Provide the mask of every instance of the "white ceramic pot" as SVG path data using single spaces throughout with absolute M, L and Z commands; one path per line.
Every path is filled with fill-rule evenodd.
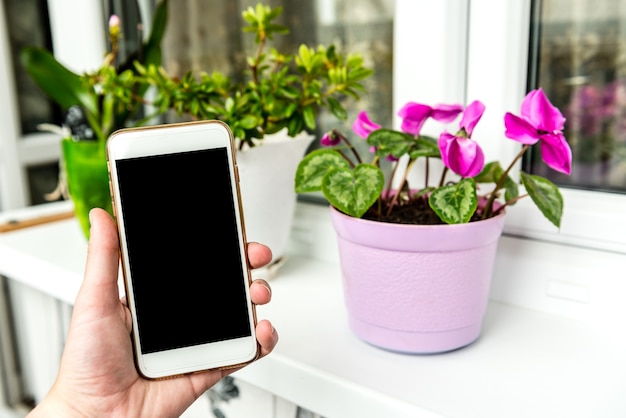
M 282 132 L 264 138 L 257 146 L 237 152 L 237 162 L 239 167 L 240 183 L 247 237 L 248 241 L 254 241 L 262 243 L 270 247 L 273 254 L 273 263 L 279 263 L 284 256 L 292 225 L 297 197 L 294 188 L 294 176 L 298 164 L 314 137 L 307 133 L 302 133 L 293 139 Z

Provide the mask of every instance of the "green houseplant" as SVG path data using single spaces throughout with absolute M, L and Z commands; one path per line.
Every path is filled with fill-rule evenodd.
M 140 52 L 122 64 L 114 66 L 118 28 L 111 26 L 111 50 L 100 69 L 92 73 L 75 74 L 56 61 L 48 51 L 30 47 L 22 51 L 22 60 L 28 72 L 42 89 L 64 109 L 78 107 L 87 120 L 87 125 L 98 145 L 77 141 L 81 146 L 93 148 L 94 159 L 104 161 L 104 145 L 109 134 L 118 128 L 145 124 L 155 117 L 173 112 L 185 118 L 222 120 L 230 126 L 241 151 L 238 155 L 245 206 L 254 207 L 246 210 L 249 238 L 270 244 L 277 259 L 281 257 L 291 225 L 296 198 L 290 179 L 297 163 L 313 136 L 307 135 L 300 140 L 269 146 L 268 138 L 285 131 L 288 139 L 313 132 L 316 126 L 315 118 L 321 109 L 327 108 L 339 119 L 346 119 L 345 100 L 358 98 L 363 89 L 361 82 L 372 74 L 359 55 L 342 55 L 333 45 L 312 47 L 301 45 L 295 54 L 280 53 L 274 49 L 268 50 L 268 42 L 276 35 L 288 34 L 288 29 L 276 22 L 283 10 L 259 4 L 243 11 L 242 16 L 247 25 L 242 29 L 255 37 L 256 49 L 249 56 L 240 82 L 221 72 L 187 72 L 181 77 L 171 76 L 161 65 L 161 41 L 165 32 L 168 13 L 168 1 L 158 3 L 151 34 Z M 266 232 L 255 234 L 256 226 L 271 226 L 272 237 L 267 238 Z M 140 118 L 138 112 L 149 104 L 153 114 Z M 285 165 L 289 174 L 267 172 Z M 149 103 L 144 94 L 150 86 L 155 93 Z M 270 207 L 277 201 L 285 202 L 278 209 Z M 102 185 L 102 195 L 106 199 L 108 185 Z M 250 184 L 249 178 L 263 180 L 260 184 Z M 270 202 L 270 206 L 257 203 L 262 198 Z M 89 202 L 86 208 L 107 203 Z M 88 231 L 88 221 L 86 216 L 82 226 Z M 70 190 L 73 201 L 78 202 L 77 196 Z M 75 141 L 64 140 L 64 147 Z M 106 172 L 101 171 L 100 177 L 106 177 Z M 284 179 L 282 186 L 276 179 Z
M 498 240 L 501 234 L 506 210 L 526 195 L 520 195 L 518 185 L 508 173 L 531 145 L 540 142 L 542 157 L 549 167 L 570 175 L 572 154 L 563 132 L 565 119 L 540 88 L 530 92 L 523 101 L 520 115 L 509 113 L 504 116 L 505 136 L 524 145 L 512 162 L 505 169 L 496 161 L 485 164 L 483 152 L 472 134 L 486 107 L 478 100 L 465 107 L 457 104 L 432 106 L 409 102 L 398 112 L 402 120 L 401 130 L 384 129 L 373 123 L 363 111 L 353 125 L 354 132 L 367 140 L 373 161 L 365 161 L 353 147 L 348 137 L 337 131 L 328 132 L 320 141 L 324 147 L 305 156 L 298 166 L 295 178 L 295 190 L 300 193 L 321 191 L 331 204 L 331 215 L 338 239 L 346 302 L 351 329 L 366 342 L 396 351 L 428 353 L 447 351 L 467 345 L 478 338 L 486 305 Z M 559 228 L 563 210 L 563 200 L 557 186 L 544 178 L 521 171 L 520 178 L 527 194 L 550 222 Z M 454 135 L 444 130 L 438 139 L 420 134 L 424 122 L 430 118 L 449 124 L 462 113 L 459 129 Z M 408 185 L 409 172 L 419 159 L 425 160 L 426 175 L 423 185 Z M 391 178 L 386 181 L 379 165 L 382 158 L 397 161 L 402 158 L 406 164 L 397 163 L 391 177 L 398 179 L 397 187 L 392 188 Z M 433 185 L 428 177 L 430 159 L 440 159 L 443 163 L 442 174 Z
M 67 113 L 62 132 L 62 161 L 61 178 L 65 177 L 77 218 L 85 235 L 89 236 L 88 211 L 94 207 L 101 207 L 112 213 L 105 153 L 106 140 L 111 133 L 119 128 L 146 124 L 151 118 L 140 115 L 146 103 L 144 96 L 150 84 L 138 74 L 135 64 L 156 65 L 161 62 L 161 44 L 167 20 L 167 0 L 157 6 L 152 24 L 152 31 L 139 50 L 122 62 L 118 56 L 118 46 L 121 35 L 120 22 L 118 16 L 111 16 L 109 23 L 109 34 L 110 48 L 99 69 L 81 74 L 70 71 L 47 50 L 37 47 L 27 47 L 20 51 L 20 59 L 25 69 L 38 86 Z M 60 187 L 65 188 L 62 180 Z
M 242 16 L 247 25 L 243 27 L 243 32 L 254 34 L 256 49 L 246 59 L 247 66 L 243 70 L 242 81 L 236 82 L 228 75 L 217 71 L 196 73 L 189 71 L 180 77 L 173 77 L 162 68 L 155 66 L 138 66 L 140 72 L 157 91 L 153 105 L 164 113 L 170 109 L 194 119 L 217 119 L 226 122 L 231 128 L 238 143 L 238 148 L 253 147 L 267 136 L 285 129 L 291 138 L 304 131 L 313 132 L 316 127 L 316 116 L 322 108 L 328 108 L 339 120 L 345 120 L 347 116 L 344 103 L 348 97 L 357 100 L 364 89 L 361 83 L 372 74 L 372 70 L 365 67 L 360 54 L 341 54 L 334 45 L 311 47 L 302 43 L 294 53 L 284 53 L 272 48 L 268 51 L 268 43 L 277 35 L 289 34 L 288 28 L 276 22 L 282 13 L 282 7 L 271 8 L 260 3 L 243 11 Z
M 365 67 L 363 59 L 359 54 L 343 54 L 333 45 L 309 46 L 301 43 L 295 51 L 279 51 L 271 46 L 271 41 L 278 35 L 286 36 L 290 29 L 278 23 L 282 13 L 282 7 L 273 8 L 259 3 L 242 11 L 243 31 L 254 37 L 254 46 L 247 55 L 246 63 L 239 74 L 230 75 L 219 71 L 188 71 L 180 76 L 173 76 L 162 67 L 137 65 L 139 72 L 156 91 L 153 106 L 162 113 L 173 111 L 177 116 L 194 120 L 217 119 L 225 122 L 231 127 L 239 151 L 237 155 L 248 239 L 263 242 L 272 248 L 275 266 L 283 259 L 295 211 L 296 197 L 291 180 L 299 160 L 312 140 L 316 127 L 316 118 L 321 110 L 326 109 L 335 117 L 343 121 L 347 116 L 345 105 L 348 100 L 357 100 L 364 89 L 361 83 L 372 74 L 372 70 Z
M 147 102 L 144 95 L 149 86 L 146 80 L 139 76 L 136 65 L 160 65 L 162 56 L 161 43 L 166 29 L 168 0 L 162 0 L 156 8 L 151 32 L 139 49 L 122 61 L 118 58 L 118 45 L 122 35 L 118 16 L 110 16 L 108 36 L 110 47 L 100 67 L 96 70 L 78 74 L 68 69 L 54 57 L 51 52 L 39 47 L 25 47 L 20 52 L 20 59 L 25 69 L 41 90 L 64 110 L 76 109 L 66 122 L 76 140 L 95 140 L 104 145 L 110 133 L 120 128 L 145 124 L 152 116 L 141 117 L 141 112 Z M 86 126 L 81 126 L 82 118 L 85 118 Z

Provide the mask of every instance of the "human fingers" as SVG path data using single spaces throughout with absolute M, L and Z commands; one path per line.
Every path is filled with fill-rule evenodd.
M 268 282 L 263 279 L 255 279 L 250 286 L 250 292 L 252 301 L 254 304 L 261 305 L 266 304 L 270 302 L 272 293 L 271 288 Z
M 245 366 L 238 367 L 219 370 L 212 370 L 185 376 L 191 383 L 193 398 L 189 403 L 196 399 L 208 389 L 216 383 L 219 379 L 231 374 Z M 257 340 L 260 346 L 260 352 L 257 360 L 267 355 L 273 351 L 278 342 L 278 334 L 272 324 L 267 320 L 262 320 L 257 325 L 255 331 Z M 157 384 L 165 385 L 175 383 L 177 379 L 161 381 Z
M 273 326 L 270 321 L 266 320 L 262 320 L 257 323 L 256 329 L 256 336 L 257 340 L 260 344 L 261 350 L 259 358 L 263 357 L 269 354 L 274 349 L 278 342 L 279 338 L 278 334 L 276 330 Z
M 250 242 L 247 246 L 247 255 L 249 264 L 253 268 L 259 268 L 264 266 L 269 263 L 272 259 L 272 253 L 269 247 L 259 243 L 254 242 Z
M 89 304 L 107 303 L 115 307 L 119 302 L 119 291 L 117 285 L 119 266 L 119 245 L 116 227 L 110 215 L 102 209 L 94 208 L 90 213 L 90 219 L 91 225 L 84 279 L 75 304 L 83 302 Z

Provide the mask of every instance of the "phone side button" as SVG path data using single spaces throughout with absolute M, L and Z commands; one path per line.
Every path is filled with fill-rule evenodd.
M 115 206 L 113 203 L 114 201 L 112 184 L 110 180 L 109 179 L 108 185 L 109 183 L 109 188 L 111 200 L 112 204 L 113 214 L 114 219 L 117 219 L 117 211 Z
M 239 173 L 238 169 L 238 165 L 235 164 L 234 168 L 235 178 L 236 182 L 239 183 L 240 181 Z

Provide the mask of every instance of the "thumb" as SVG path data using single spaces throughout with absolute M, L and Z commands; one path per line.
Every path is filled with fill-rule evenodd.
M 84 278 L 76 300 L 75 307 L 84 304 L 104 307 L 117 305 L 119 301 L 119 294 L 117 283 L 119 268 L 119 244 L 116 226 L 110 215 L 102 209 L 95 208 L 90 211 L 91 228 Z

